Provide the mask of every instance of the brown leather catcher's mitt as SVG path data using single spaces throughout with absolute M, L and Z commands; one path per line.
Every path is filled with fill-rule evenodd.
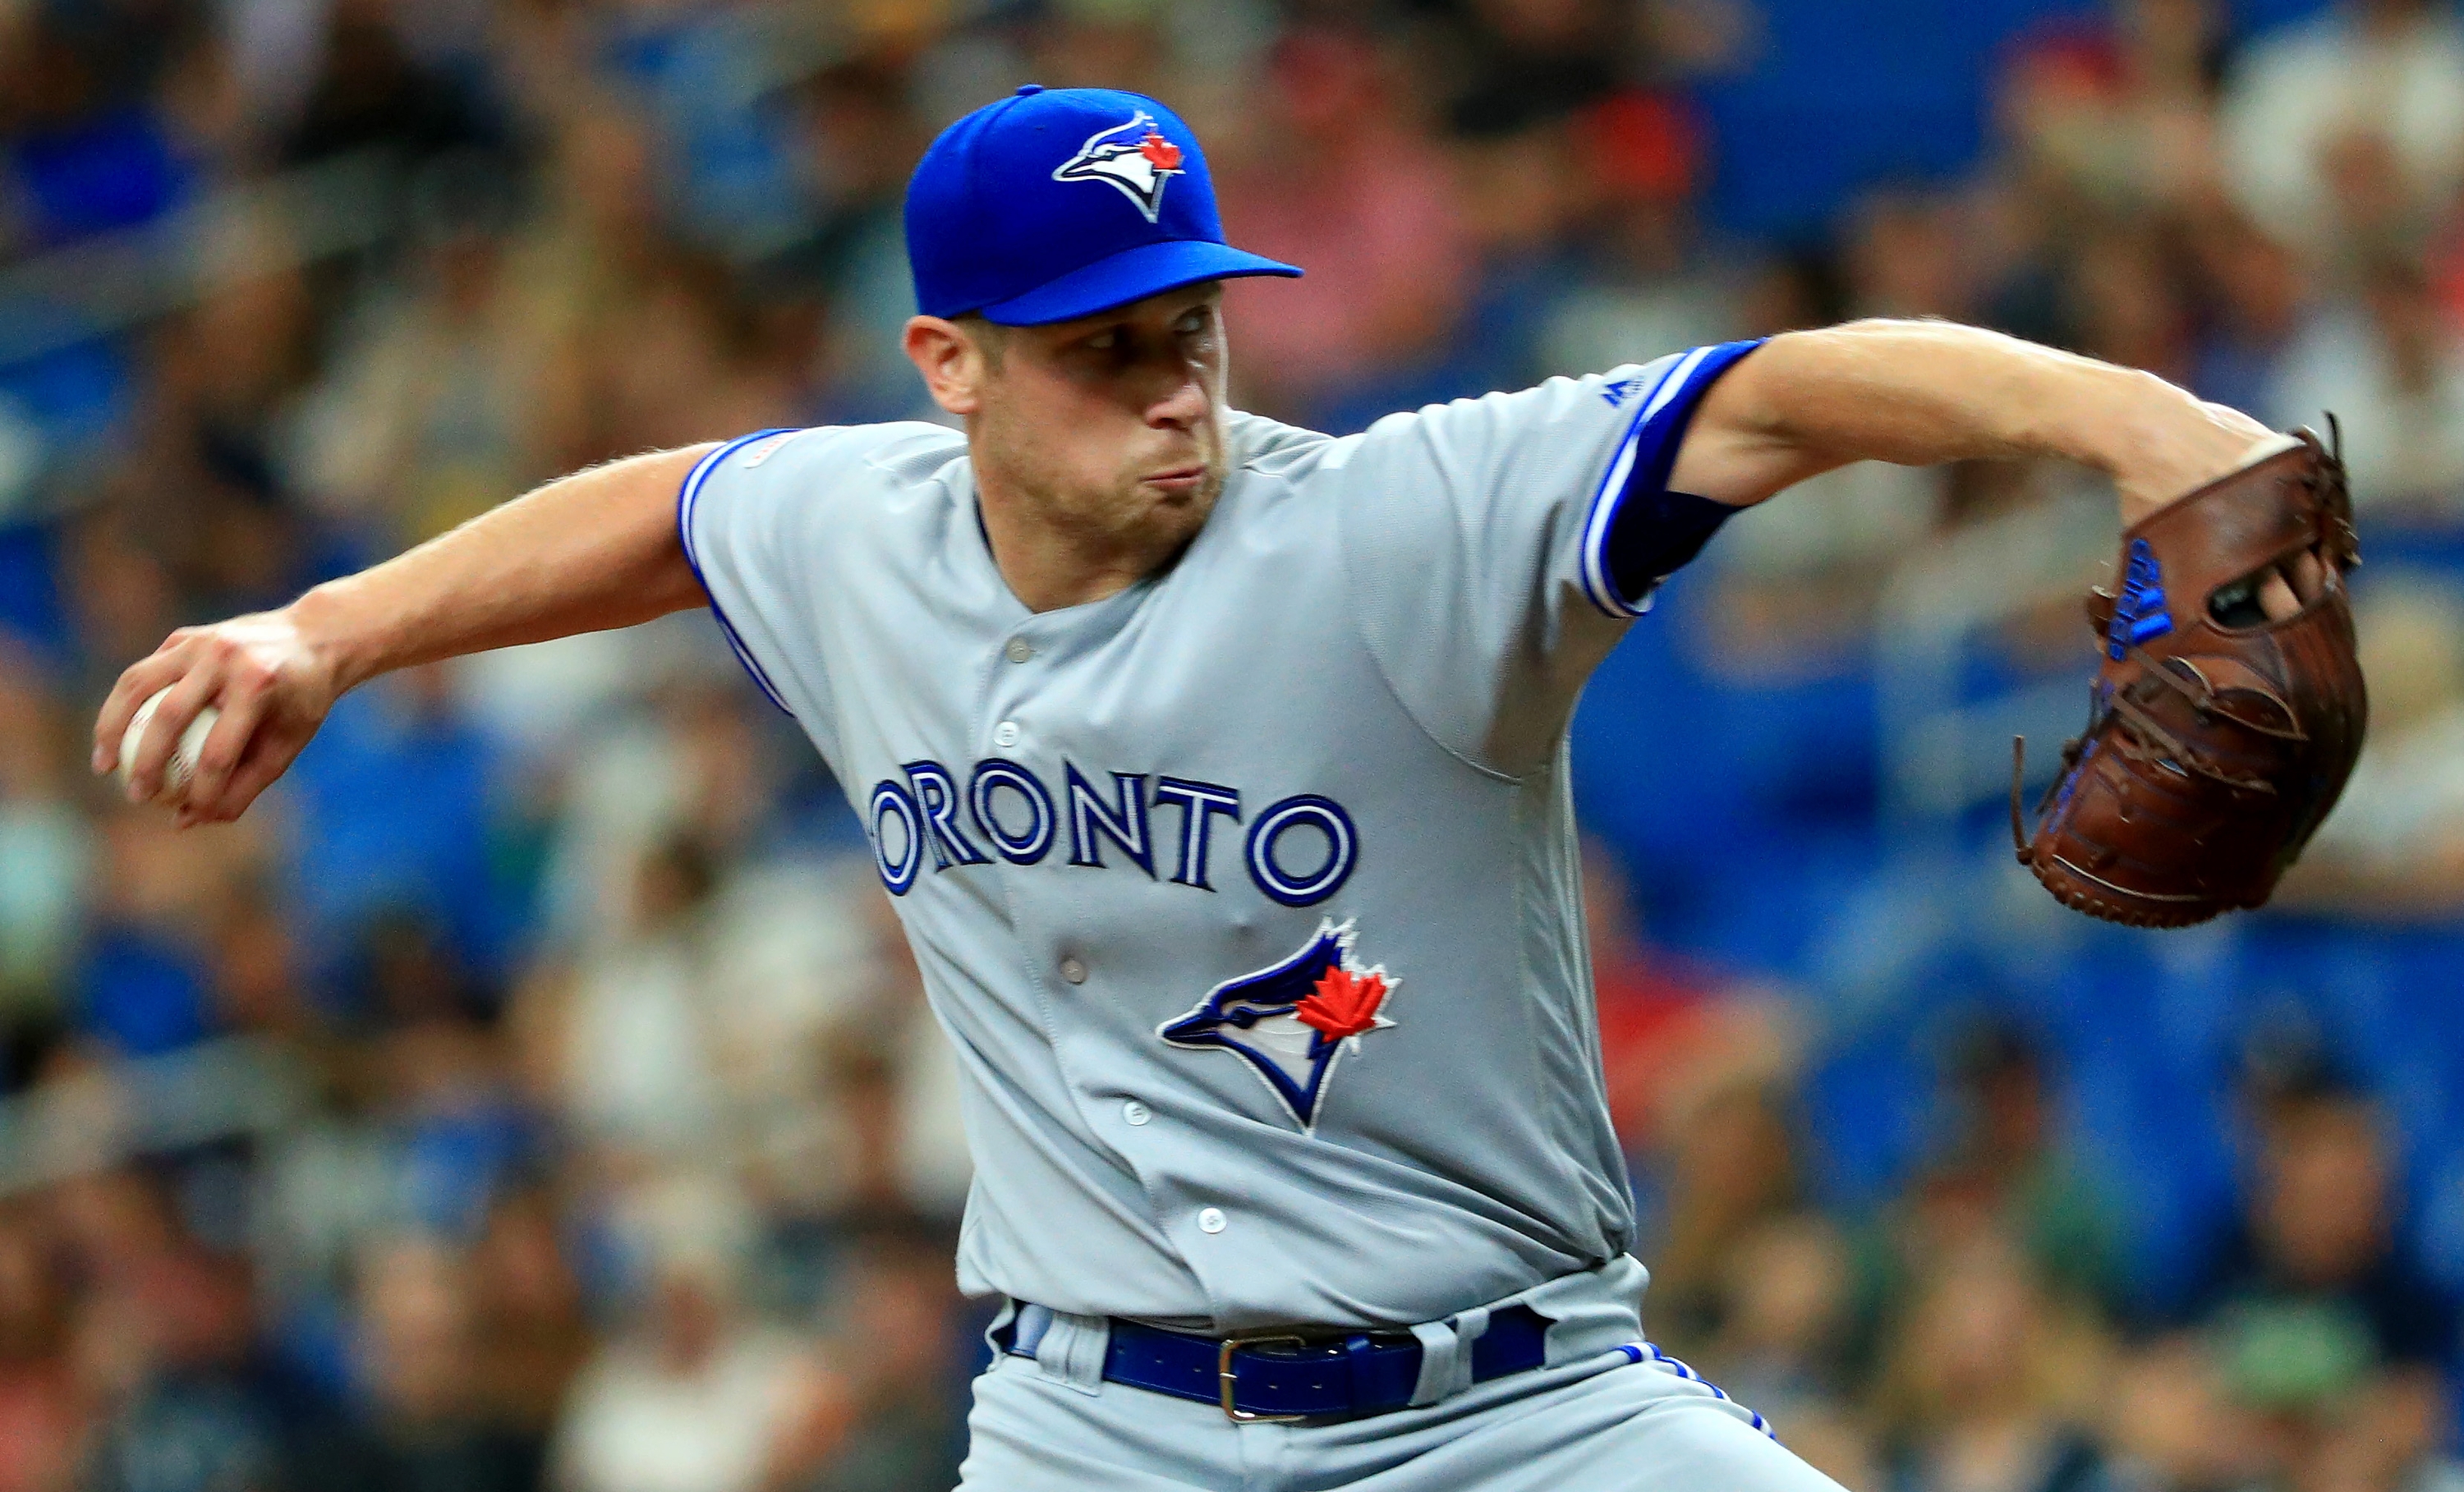
M 2064 747 L 2062 772 L 2046 793 L 2033 837 L 2022 825 L 2015 746 L 2012 812 L 2017 856 L 2064 905 L 2103 919 L 2148 928 L 2193 925 L 2231 909 L 2259 907 L 2340 796 L 2363 742 L 2367 707 L 2343 575 L 2360 558 L 2342 463 L 2305 428 L 2299 445 L 2223 477 L 2164 507 L 2124 533 L 2114 595 L 2092 592 L 2087 612 L 2104 649 L 2084 734 Z M 2258 586 L 2276 566 L 2308 551 L 2319 559 L 2323 584 L 2294 615 L 2270 621 L 2258 603 Z

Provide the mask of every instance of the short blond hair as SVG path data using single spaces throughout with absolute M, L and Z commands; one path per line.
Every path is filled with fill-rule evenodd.
M 1001 368 L 1014 327 L 992 321 L 979 311 L 970 311 L 953 318 L 981 354 L 989 367 L 998 372 Z

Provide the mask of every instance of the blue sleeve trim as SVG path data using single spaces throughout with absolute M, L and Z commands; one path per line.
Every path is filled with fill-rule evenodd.
M 1650 603 L 1649 587 L 1636 595 L 1619 584 L 1614 544 L 1636 494 L 1662 494 L 1684 435 L 1702 397 L 1728 368 L 1763 344 L 1763 338 L 1696 348 L 1671 366 L 1641 402 L 1592 502 L 1583 538 L 1581 577 L 1587 595 L 1603 613 L 1622 621 L 1640 616 Z M 1696 549 L 1718 523 L 1697 523 Z M 1635 514 L 1637 520 L 1648 520 L 1659 509 Z
M 677 525 L 685 559 L 709 599 L 712 611 L 730 648 L 764 696 L 773 706 L 793 718 L 794 713 L 730 622 L 707 580 L 693 536 L 693 515 L 709 474 L 733 452 L 763 437 L 786 432 L 790 428 L 758 430 L 731 441 L 708 453 L 691 470 L 681 485 L 677 504 Z

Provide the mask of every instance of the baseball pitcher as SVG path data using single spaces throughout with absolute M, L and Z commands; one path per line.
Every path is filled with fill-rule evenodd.
M 1221 281 L 1301 272 L 1226 245 L 1199 141 L 1163 104 L 1124 92 L 1027 88 L 953 124 L 915 169 L 905 220 L 918 305 L 904 346 L 953 428 L 926 422 L 769 431 L 583 471 L 277 611 L 179 631 L 122 676 L 97 722 L 96 769 L 110 770 L 139 704 L 168 688 L 134 756 L 132 797 L 151 798 L 188 722 L 218 708 L 180 808 L 184 824 L 233 819 L 286 768 L 341 692 L 390 669 L 711 605 L 738 659 L 845 783 L 960 1066 L 976 1174 L 957 1256 L 964 1289 L 1003 1301 L 974 1399 L 967 1488 L 1826 1489 L 1756 1415 L 1648 1344 L 1629 1187 L 1603 1097 L 1568 783 L 1567 721 L 1587 675 L 1725 518 L 1838 464 L 2057 454 L 2111 472 L 2132 524 L 2184 494 L 2324 453 L 2145 375 L 1952 324 L 1876 321 L 1693 350 L 1406 414 L 1340 440 L 1227 408 Z M 2271 626 L 2340 605 L 2339 551 L 2304 537 L 2241 577 Z

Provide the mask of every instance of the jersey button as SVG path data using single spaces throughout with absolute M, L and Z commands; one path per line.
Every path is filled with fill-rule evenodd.
M 1061 961 L 1060 972 L 1065 980 L 1073 985 L 1082 984 L 1086 979 L 1088 971 L 1083 963 L 1074 957 L 1068 957 Z
M 1221 1210 L 1211 1206 L 1201 1210 L 1198 1216 L 1198 1224 L 1201 1231 L 1210 1235 L 1221 1234 L 1227 1226 L 1227 1218 Z
M 1013 638 L 1007 643 L 1003 655 L 1013 664 L 1023 664 L 1034 656 L 1034 647 L 1023 638 Z
M 1125 1122 L 1133 1127 L 1142 1127 L 1148 1124 L 1153 1117 L 1151 1109 L 1140 1101 L 1131 1100 L 1124 1104 L 1122 1111 Z
M 1023 733 L 1016 721 L 1002 721 L 996 727 L 993 736 L 996 745 L 1004 748 L 1014 747 L 1019 741 Z

